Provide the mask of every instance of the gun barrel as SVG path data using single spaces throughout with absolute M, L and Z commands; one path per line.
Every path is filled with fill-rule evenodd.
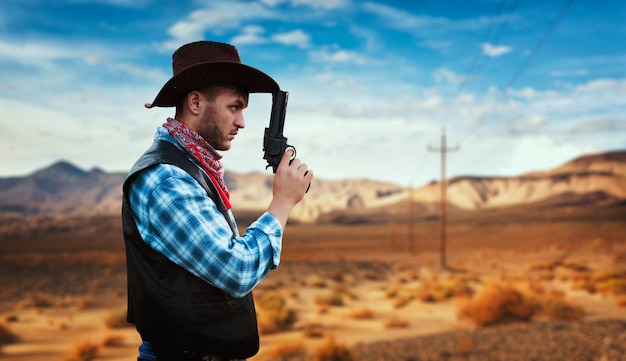
M 280 90 L 273 94 L 273 101 L 270 122 L 269 128 L 272 135 L 277 137 L 282 135 L 285 120 L 288 97 L 288 92 Z

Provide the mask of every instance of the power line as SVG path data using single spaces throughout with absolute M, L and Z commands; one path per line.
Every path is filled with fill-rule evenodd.
M 568 0 L 566 2 L 557 16 L 533 48 L 522 64 L 506 84 L 503 89 L 505 90 L 511 87 L 519 78 L 526 69 L 535 56 L 540 50 L 554 31 L 564 17 L 575 0 Z M 479 126 L 485 123 L 486 117 L 483 117 L 482 120 L 475 124 L 472 128 L 459 142 L 460 143 L 464 142 L 468 137 L 472 135 Z M 499 94 L 496 98 L 492 98 L 492 100 L 487 108 L 488 109 L 492 108 L 494 104 L 502 100 L 506 96 L 506 92 L 500 89 Z
M 471 88 L 482 72 L 482 70 L 488 59 L 489 58 L 482 56 L 482 62 L 477 64 L 478 61 L 484 53 L 479 46 L 476 52 L 471 64 L 466 73 L 454 99 L 458 98 L 464 90 Z M 497 19 L 498 19 L 506 0 L 500 0 L 492 18 L 488 29 L 479 44 L 482 44 L 488 41 L 492 30 Z M 504 22 L 498 27 L 497 32 L 492 42 L 496 45 L 498 43 L 506 24 L 507 24 L 513 11 L 516 7 L 517 1 L 513 1 L 506 13 Z

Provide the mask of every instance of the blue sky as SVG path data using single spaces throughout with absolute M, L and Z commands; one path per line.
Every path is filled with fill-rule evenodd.
M 282 0 L 233 1 L 79 0 L 4 0 L 0 16 L 0 176 L 25 175 L 63 158 L 87 170 L 96 166 L 108 171 L 126 171 L 151 142 L 156 127 L 173 114 L 173 108 L 145 109 L 142 104 L 151 101 L 171 75 L 171 53 L 182 44 L 201 39 L 221 41 L 236 45 L 244 62 L 271 75 L 290 96 L 284 133 L 320 179 L 368 178 L 418 186 L 439 177 L 439 154 L 427 148 L 440 146 L 441 130 L 445 128 L 449 147 L 460 147 L 447 155 L 447 176 L 467 175 L 510 176 L 553 167 L 582 154 L 626 148 L 626 3 L 616 1 L 524 0 L 426 1 Z M 265 94 L 253 94 L 245 114 L 247 125 L 223 157 L 227 169 L 238 172 L 263 171 L 262 136 L 269 119 L 270 97 Z

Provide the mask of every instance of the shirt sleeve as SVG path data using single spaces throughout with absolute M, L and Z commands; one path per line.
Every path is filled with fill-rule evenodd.
M 282 228 L 279 221 L 271 214 L 267 212 L 262 215 L 240 236 L 234 237 L 229 224 L 214 202 L 192 176 L 176 166 L 163 164 L 151 168 L 143 173 L 130 185 L 129 196 L 136 223 L 143 240 L 155 250 L 201 279 L 236 297 L 242 297 L 248 293 L 266 276 L 269 271 L 279 265 L 282 245 Z

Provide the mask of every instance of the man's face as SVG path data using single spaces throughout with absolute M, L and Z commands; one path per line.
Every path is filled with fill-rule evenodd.
M 247 99 L 239 92 L 235 92 L 231 90 L 226 90 L 217 95 L 213 101 L 206 100 L 208 105 L 203 113 L 198 125 L 197 133 L 206 140 L 217 150 L 226 150 L 230 149 L 232 140 L 234 139 L 240 129 L 245 127 L 243 111 L 247 106 Z

